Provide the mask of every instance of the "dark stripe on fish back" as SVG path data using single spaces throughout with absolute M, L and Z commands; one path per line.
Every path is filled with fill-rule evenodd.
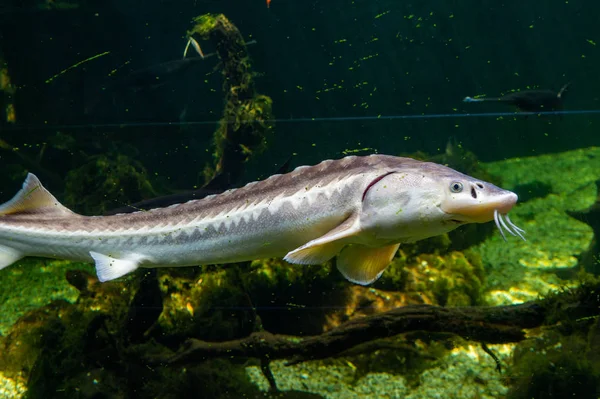
M 327 160 L 313 166 L 302 166 L 286 174 L 272 176 L 264 180 L 250 183 L 240 188 L 230 190 L 220 194 L 168 207 L 126 214 L 108 216 L 56 218 L 44 218 L 40 215 L 36 218 L 5 217 L 0 220 L 1 224 L 30 225 L 40 227 L 48 226 L 53 230 L 106 230 L 133 229 L 154 226 L 164 223 L 175 224 L 184 223 L 198 217 L 202 218 L 211 215 L 216 215 L 239 207 L 244 203 L 250 204 L 265 201 L 271 201 L 279 195 L 289 196 L 304 188 L 307 192 L 317 184 L 321 186 L 327 185 L 339 177 L 370 172 L 375 168 L 385 170 L 391 168 L 405 167 L 409 168 L 417 166 L 425 171 L 439 168 L 448 169 L 442 166 L 410 159 L 384 155 L 359 156 L 351 156 L 336 160 Z

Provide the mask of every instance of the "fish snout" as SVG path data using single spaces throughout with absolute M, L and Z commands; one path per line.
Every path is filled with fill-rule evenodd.
M 507 214 L 514 206 L 518 202 L 518 198 L 517 194 L 513 192 L 507 191 L 497 202 L 498 206 L 495 209 L 501 214 Z
M 471 223 L 482 223 L 494 220 L 494 213 L 507 214 L 514 206 L 518 199 L 517 194 L 506 190 L 498 189 L 498 190 L 485 196 L 479 196 L 476 200 L 466 201 L 452 201 L 442 206 L 442 210 L 447 213 L 453 215 L 453 218 Z

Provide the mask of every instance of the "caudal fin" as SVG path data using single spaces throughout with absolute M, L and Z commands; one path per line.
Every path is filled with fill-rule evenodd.
M 38 215 L 62 217 L 75 214 L 64 206 L 51 194 L 42 186 L 38 178 L 34 175 L 30 173 L 25 180 L 21 189 L 12 199 L 0 206 L 0 224 L 3 217 L 23 215 Z M 6 245 L 0 245 L 0 270 L 16 262 L 25 256 L 18 250 Z
M 560 90 L 557 96 L 559 98 L 563 100 L 567 92 L 571 85 L 571 82 L 569 82 L 563 86 Z

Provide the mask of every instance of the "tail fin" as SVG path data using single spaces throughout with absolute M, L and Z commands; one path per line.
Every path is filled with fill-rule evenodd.
M 11 215 L 25 214 L 29 215 L 42 214 L 46 216 L 55 216 L 62 217 L 75 214 L 72 211 L 65 207 L 48 191 L 44 188 L 37 177 L 33 174 L 29 173 L 23 184 L 21 190 L 10 200 L 0 206 L 0 217 Z
M 560 90 L 557 96 L 559 98 L 564 99 L 564 97 L 570 86 L 571 86 L 571 82 L 565 84 Z
M 44 188 L 36 176 L 30 173 L 25 180 L 22 188 L 12 199 L 0 206 L 0 223 L 3 217 L 17 215 L 38 215 L 62 217 L 75 214 L 57 201 L 57 199 Z M 0 245 L 0 270 L 14 263 L 25 256 L 18 250 L 5 245 Z

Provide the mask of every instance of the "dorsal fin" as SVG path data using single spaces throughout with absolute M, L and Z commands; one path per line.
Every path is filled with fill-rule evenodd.
M 23 214 L 31 215 L 38 214 L 58 216 L 67 216 L 75 214 L 64 206 L 48 191 L 44 188 L 37 177 L 33 174 L 29 173 L 23 184 L 22 189 L 10 200 L 0 206 L 0 216 Z

